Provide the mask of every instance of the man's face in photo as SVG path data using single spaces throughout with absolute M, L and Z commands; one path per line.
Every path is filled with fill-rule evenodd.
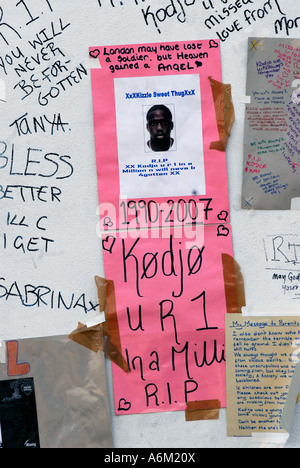
M 174 126 L 169 114 L 166 110 L 162 109 L 157 109 L 149 112 L 148 119 L 147 128 L 150 134 L 150 147 L 155 151 L 164 151 L 169 149 L 172 143 L 171 136 L 171 132 Z

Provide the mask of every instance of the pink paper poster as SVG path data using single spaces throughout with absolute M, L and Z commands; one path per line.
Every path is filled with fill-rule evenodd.
M 104 234 L 102 241 L 106 278 L 114 281 L 116 297 L 116 302 L 123 355 L 132 371 L 128 374 L 113 364 L 113 377 L 116 414 L 121 414 L 184 410 L 188 401 L 219 399 L 223 408 L 226 404 L 225 359 L 225 321 L 226 307 L 222 260 L 223 252 L 232 256 L 232 242 L 230 225 L 206 225 L 194 229 L 187 227 L 179 227 L 169 230 L 164 229 L 122 232 L 112 235 Z
M 219 136 L 213 95 L 209 78 L 222 82 L 219 42 L 213 40 L 195 41 L 96 47 L 90 47 L 90 55 L 99 66 L 92 69 L 92 84 L 97 172 L 98 179 L 100 224 L 102 230 L 129 228 L 172 226 L 194 223 L 219 223 L 220 212 L 229 214 L 227 182 L 226 152 L 210 149 L 210 143 L 219 140 Z

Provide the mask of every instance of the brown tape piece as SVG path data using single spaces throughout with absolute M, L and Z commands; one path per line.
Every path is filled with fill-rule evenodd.
M 242 313 L 242 307 L 246 306 L 245 293 L 244 282 L 242 274 L 240 268 L 238 264 L 233 257 L 227 254 L 222 254 L 223 273 L 225 290 L 226 301 L 227 313 Z
M 188 402 L 185 412 L 185 417 L 186 421 L 191 421 L 208 420 L 219 419 L 219 415 L 221 404 L 219 400 L 205 400 L 207 401 L 202 401 Z
M 235 120 L 235 113 L 232 98 L 231 89 L 231 85 L 222 83 L 215 80 L 211 77 L 209 77 L 213 95 L 216 117 L 219 135 L 219 141 L 211 142 L 210 149 L 215 149 L 221 151 L 225 151 L 227 146 L 228 141 L 230 136 L 232 127 Z
M 121 343 L 117 316 L 115 295 L 114 282 L 96 276 L 95 280 L 97 288 L 98 298 L 100 310 L 105 312 L 105 322 L 88 328 L 86 325 L 79 323 L 77 329 L 72 332 L 69 336 L 70 339 L 83 346 L 95 352 L 103 351 L 106 356 L 123 370 L 128 373 L 130 370 L 127 362 L 122 355 Z
M 88 329 L 86 325 L 82 325 L 79 321 L 77 329 L 72 332 L 69 336 L 69 340 L 70 339 L 83 346 L 91 350 L 96 353 L 103 348 L 104 345 L 103 340 L 102 325 L 100 324 L 96 326 L 89 328 Z

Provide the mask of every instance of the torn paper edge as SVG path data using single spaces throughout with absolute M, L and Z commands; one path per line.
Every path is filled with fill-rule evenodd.
M 2 340 L 0 342 L 0 363 L 5 364 L 6 362 L 6 342 Z
M 227 254 L 222 254 L 222 259 L 223 273 L 226 303 L 227 313 L 242 313 L 242 308 L 246 305 L 245 292 L 244 281 L 242 273 L 240 268 L 238 264 L 233 257 Z
M 87 320 L 87 324 L 78 323 L 78 327 L 69 334 L 69 339 L 96 352 L 100 350 L 104 352 L 105 356 L 127 373 L 131 372 L 129 366 L 125 358 L 123 357 L 122 352 L 116 307 L 116 302 L 114 285 L 113 281 L 107 280 L 101 277 L 95 276 L 100 312 Z M 102 311 L 104 311 L 104 321 L 99 323 L 102 318 Z
M 192 421 L 213 420 L 219 419 L 219 415 L 221 407 L 221 403 L 220 400 L 203 400 L 201 401 L 196 401 L 188 402 L 185 411 L 185 420 L 188 422 Z

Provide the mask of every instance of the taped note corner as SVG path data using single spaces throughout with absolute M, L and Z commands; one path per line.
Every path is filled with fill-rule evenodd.
M 221 404 L 220 400 L 204 400 L 200 401 L 196 401 L 188 402 L 185 411 L 185 418 L 187 422 L 193 421 L 208 420 L 212 420 L 219 419 L 219 413 L 221 408 Z
M 110 360 L 127 373 L 129 373 L 130 369 L 127 362 L 123 356 L 122 352 L 116 308 L 114 282 L 98 276 L 94 276 L 97 291 L 99 306 L 99 312 L 87 320 L 85 324 L 79 323 L 77 328 L 69 335 L 69 339 L 91 350 L 96 353 L 101 350 L 105 355 Z

